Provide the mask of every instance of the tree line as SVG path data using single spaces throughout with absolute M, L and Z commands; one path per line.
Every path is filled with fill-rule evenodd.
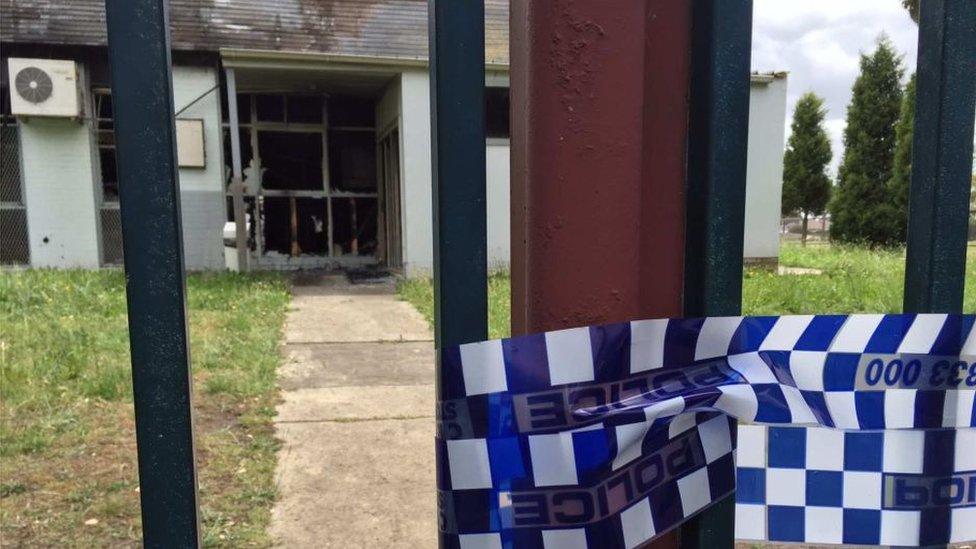
M 835 185 L 827 173 L 827 167 L 832 157 L 830 142 L 824 124 L 826 113 L 823 99 L 812 92 L 805 93 L 796 104 L 791 125 L 791 133 L 784 156 L 783 214 L 800 214 L 802 221 L 802 242 L 806 241 L 808 218 L 830 213 L 830 239 L 839 242 L 886 246 L 904 243 L 907 231 L 908 202 L 915 103 L 915 75 L 902 87 L 905 70 L 902 58 L 887 37 L 881 35 L 874 51 L 860 55 L 860 72 L 853 86 L 843 138 L 844 150 Z
M 784 215 L 800 215 L 802 219 L 802 242 L 806 242 L 809 217 L 831 213 L 830 238 L 839 242 L 886 246 L 903 244 L 906 240 L 914 122 L 916 77 L 913 73 L 903 89 L 901 83 L 904 73 L 902 58 L 883 34 L 874 52 L 860 56 L 860 73 L 853 86 L 844 133 L 844 153 L 835 186 L 826 172 L 832 156 L 830 142 L 823 126 L 826 113 L 823 99 L 811 92 L 804 94 L 796 104 L 791 125 L 792 133 L 785 152 L 782 211 Z M 970 238 L 976 238 L 976 172 L 974 172 L 970 206 Z M 902 0 L 902 4 L 917 25 L 919 16 L 919 0 Z

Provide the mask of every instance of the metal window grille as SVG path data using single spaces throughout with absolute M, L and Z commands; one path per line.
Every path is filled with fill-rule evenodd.
M 0 265 L 27 265 L 31 262 L 27 227 L 27 220 L 21 173 L 19 129 L 15 119 L 5 116 L 0 121 Z
M 116 207 L 107 207 L 104 203 L 100 211 L 100 218 L 102 245 L 102 265 L 122 265 L 123 261 L 122 229 L 120 212 L 116 202 Z
M 103 266 L 121 265 L 123 261 L 122 232 L 119 207 L 118 180 L 116 172 L 116 146 L 111 92 L 107 89 L 93 89 L 95 134 L 97 143 L 99 173 L 101 183 L 100 220 L 101 262 Z

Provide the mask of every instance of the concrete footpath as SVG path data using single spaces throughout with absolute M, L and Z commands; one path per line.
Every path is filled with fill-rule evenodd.
M 276 473 L 279 499 L 272 512 L 271 535 L 281 547 L 404 547 L 419 548 L 436 546 L 433 438 L 434 434 L 433 350 L 431 333 L 425 319 L 409 304 L 397 300 L 392 283 L 349 284 L 343 275 L 303 275 L 296 280 L 285 330 L 285 362 L 278 375 L 283 400 L 277 408 L 276 433 L 283 442 Z

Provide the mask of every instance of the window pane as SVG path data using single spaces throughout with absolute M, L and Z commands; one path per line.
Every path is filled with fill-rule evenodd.
M 373 198 L 365 198 L 361 197 L 353 198 L 340 197 L 332 199 L 333 254 L 337 256 L 366 256 L 373 255 L 377 248 L 377 200 Z
M 376 188 L 376 156 L 375 133 L 371 131 L 354 131 L 332 130 L 329 135 L 330 182 L 332 188 L 340 191 L 361 192 L 374 192 Z
M 252 94 L 238 94 L 237 99 L 238 123 L 243 124 L 251 123 L 251 106 Z
M 486 126 L 486 135 L 490 138 L 510 138 L 509 103 L 509 88 L 490 87 L 485 89 L 485 98 L 486 106 L 485 110 Z
M 107 93 L 98 93 L 96 96 L 97 118 L 104 120 L 113 120 L 113 108 L 111 95 Z
M 320 124 L 322 121 L 323 99 L 319 96 L 296 96 L 287 96 L 287 121 L 290 123 L 303 123 Z
M 5 86 L 0 86 L 0 116 L 5 117 L 9 116 L 11 113 L 10 101 L 9 92 L 9 88 Z
M 97 133 L 99 146 L 115 146 L 115 139 L 114 132 L 111 128 L 111 123 L 107 123 L 109 128 L 103 129 L 100 124 L 99 130 Z
M 104 202 L 118 202 L 118 185 L 116 173 L 116 156 L 114 148 L 99 148 L 100 165 L 102 182 L 102 196 Z
M 328 102 L 329 122 L 330 126 L 368 127 L 372 128 L 374 124 L 374 118 L 375 102 L 371 99 L 338 96 L 329 98 Z
M 267 189 L 288 190 L 323 190 L 323 170 L 322 166 L 323 150 L 323 141 L 321 132 L 295 132 L 262 131 L 258 132 L 258 148 L 262 166 L 262 186 Z
M 285 122 L 285 117 L 284 97 L 280 95 L 256 95 L 256 112 L 258 121 L 275 122 Z

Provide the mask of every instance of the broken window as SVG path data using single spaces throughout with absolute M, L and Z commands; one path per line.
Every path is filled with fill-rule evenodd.
M 377 250 L 377 198 L 363 197 L 337 197 L 332 199 L 333 231 L 333 256 L 367 256 L 374 255 Z
M 374 256 L 377 252 L 378 210 L 376 160 L 375 101 L 371 98 L 293 94 L 241 93 L 238 98 L 242 167 L 249 194 L 255 194 L 252 239 L 260 255 L 345 257 Z M 231 155 L 229 139 L 229 124 L 225 124 L 225 155 L 229 180 Z M 228 219 L 232 218 L 232 203 L 228 199 Z M 268 256 L 272 262 L 280 259 Z
M 262 172 L 262 185 L 263 189 L 284 190 L 323 190 L 323 136 L 321 132 L 271 131 L 260 130 L 258 134 L 258 150 L 260 155 Z
M 359 192 L 376 192 L 376 155 L 375 132 L 371 131 L 333 129 L 329 135 L 330 182 L 333 189 L 338 191 Z
M 262 199 L 264 248 L 268 252 L 276 252 L 284 255 L 297 256 L 305 254 L 318 255 L 326 255 L 328 250 L 328 214 L 326 198 L 292 197 L 268 196 Z
M 299 123 L 308 124 L 321 124 L 323 120 L 323 98 L 320 96 L 310 96 L 290 95 L 285 97 L 286 103 L 286 122 L 290 124 L 295 124 Z
M 285 108 L 284 104 L 285 100 L 284 96 L 280 95 L 268 95 L 263 94 L 255 96 L 255 109 L 258 122 L 285 122 Z
M 238 124 L 249 124 L 251 121 L 251 99 L 252 95 L 247 93 L 237 93 Z M 226 93 L 220 93 L 221 109 L 221 113 L 222 123 L 229 123 L 229 109 Z
M 375 101 L 371 99 L 345 96 L 333 96 L 328 98 L 329 124 L 331 128 L 350 128 L 373 129 L 375 122 Z

